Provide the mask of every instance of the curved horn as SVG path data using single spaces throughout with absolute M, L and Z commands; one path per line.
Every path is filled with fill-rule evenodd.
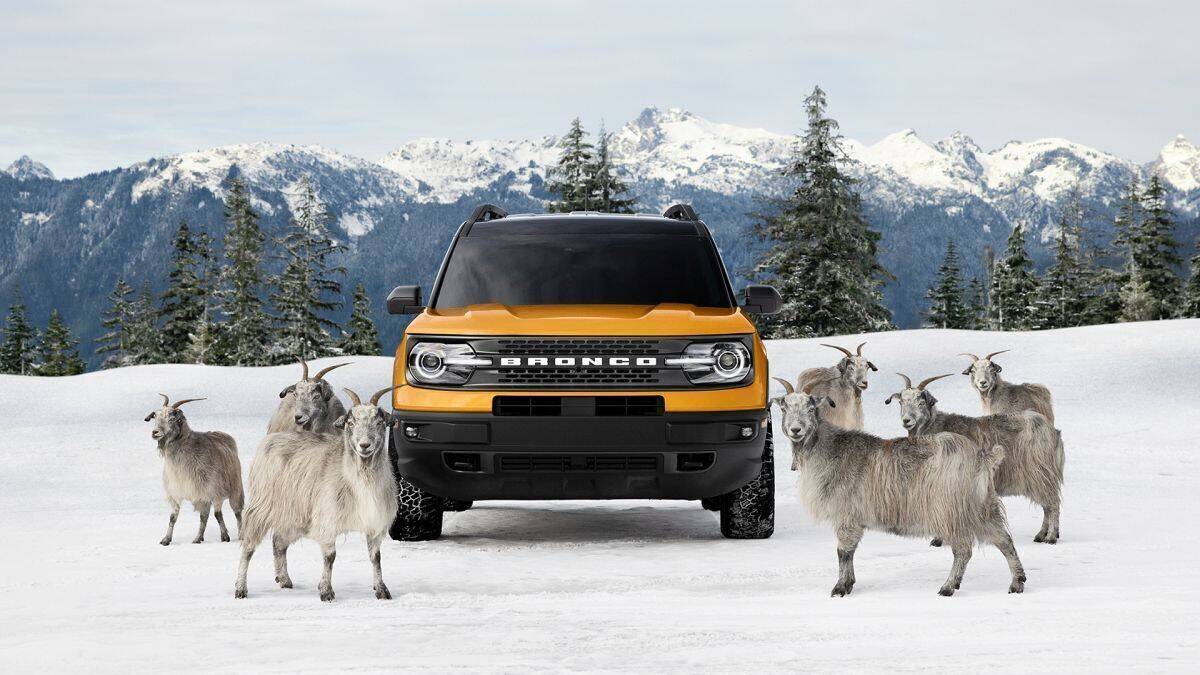
M 863 342 L 858 345 L 856 349 L 856 355 L 858 356 L 862 356 L 861 352 L 862 348 L 866 343 L 867 342 Z
M 385 388 L 377 392 L 371 396 L 370 401 L 370 405 L 378 405 L 378 401 L 383 395 L 391 391 L 397 387 L 392 385 L 391 387 Z
M 957 355 L 962 355 L 970 357 L 974 360 L 977 361 L 981 359 L 976 355 L 971 353 L 960 353 Z
M 830 344 L 820 343 L 821 345 L 841 351 L 846 357 L 850 358 L 854 356 L 850 351 L 842 347 Z
M 329 372 L 335 369 L 347 365 L 351 364 L 348 362 L 333 365 L 325 368 L 317 372 L 317 374 L 312 378 L 315 380 L 320 380 Z
M 950 374 L 943 374 L 941 375 L 933 376 L 925 379 L 918 384 L 917 387 L 918 390 L 924 390 L 927 385 L 939 379 L 952 376 Z
M 788 394 L 792 394 L 796 392 L 795 391 L 793 385 L 788 381 L 782 378 L 776 377 L 772 378 L 776 380 L 782 384 Z
M 206 400 L 206 398 L 194 398 L 190 399 L 185 399 L 177 401 L 172 405 L 172 408 L 177 409 L 182 405 L 189 402 Z
M 905 389 L 912 388 L 912 383 L 910 379 L 907 375 L 897 372 L 896 374 L 904 380 L 905 385 Z
M 353 405 L 357 406 L 362 405 L 361 401 L 358 395 L 353 391 L 347 388 L 342 388 L 348 395 L 352 399 Z
M 1010 349 L 1004 349 L 1006 350 L 1002 350 L 988 354 L 984 359 L 989 360 L 993 357 L 997 355 L 1011 351 Z
M 163 407 L 168 407 L 171 405 L 169 399 L 165 394 L 160 393 L 158 394 L 163 400 Z
M 305 360 L 301 358 L 299 362 L 303 369 L 302 380 L 307 381 L 309 378 L 309 370 L 308 365 Z

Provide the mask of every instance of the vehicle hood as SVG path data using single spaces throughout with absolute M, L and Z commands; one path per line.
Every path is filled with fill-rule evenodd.
M 741 309 L 702 308 L 686 304 L 664 304 L 655 305 L 533 305 L 509 306 L 498 304 L 485 304 L 445 310 L 426 310 L 412 321 L 406 332 L 410 334 L 445 335 L 525 335 L 648 336 L 652 335 L 675 336 L 742 334 L 755 332 L 753 324 Z

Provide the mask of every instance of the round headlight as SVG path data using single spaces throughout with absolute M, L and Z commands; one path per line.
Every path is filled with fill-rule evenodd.
M 443 355 L 439 352 L 430 350 L 422 352 L 417 355 L 416 362 L 418 370 L 421 376 L 428 379 L 435 379 L 440 376 L 445 369 L 445 361 Z
M 744 375 L 743 369 L 744 359 L 741 351 L 735 350 L 722 345 L 716 350 L 714 364 L 716 372 L 722 377 L 729 378 L 736 376 Z

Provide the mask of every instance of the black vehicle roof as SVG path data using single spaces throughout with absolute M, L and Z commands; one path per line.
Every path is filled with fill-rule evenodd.
M 639 234 L 708 236 L 707 228 L 699 221 L 689 221 L 666 218 L 655 214 L 615 214 L 588 212 L 537 214 L 514 214 L 501 218 L 476 222 L 470 227 L 467 237 L 554 234 L 589 235 L 624 235 Z

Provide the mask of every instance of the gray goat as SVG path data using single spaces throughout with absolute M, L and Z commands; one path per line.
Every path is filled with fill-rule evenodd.
M 206 400 L 201 398 L 179 400 L 172 404 L 166 395 L 159 394 L 163 400 L 162 407 L 146 416 L 145 421 L 155 421 L 151 434 L 163 459 L 163 483 L 166 497 L 171 507 L 168 528 L 160 543 L 164 546 L 171 544 L 181 502 L 190 500 L 200 515 L 199 531 L 192 543 L 203 543 L 210 507 L 213 508 L 220 530 L 221 541 L 231 541 L 223 518 L 222 504 L 227 498 L 234 512 L 240 533 L 244 496 L 241 478 L 241 467 L 234 439 L 228 434 L 216 431 L 198 432 L 191 429 L 180 407 L 188 402 Z
M 821 410 L 822 419 L 842 428 L 857 430 L 863 429 L 864 421 L 861 399 L 862 392 L 868 388 L 868 371 L 877 371 L 876 366 L 860 354 L 865 342 L 858 345 L 855 354 L 840 346 L 821 343 L 822 345 L 842 352 L 844 356 L 836 366 L 806 369 L 797 379 L 796 389 L 817 397 L 827 397 L 834 401 L 836 407 Z
M 1043 525 L 1033 541 L 1056 544 L 1060 535 L 1059 528 L 1061 493 L 1065 456 L 1061 434 L 1042 414 L 1030 411 L 972 417 L 940 411 L 937 407 L 937 400 L 926 388 L 931 382 L 951 375 L 940 375 L 927 378 L 914 387 L 908 375 L 897 373 L 904 381 L 905 389 L 889 396 L 884 403 L 889 403 L 897 397 L 900 401 L 901 422 L 911 437 L 943 432 L 951 432 L 967 436 L 980 448 L 1001 446 L 1006 454 L 994 477 L 995 489 L 1000 496 L 1024 496 L 1044 509 Z M 942 541 L 935 539 L 932 544 L 939 547 Z
M 995 447 L 981 452 L 969 438 L 951 433 L 885 440 L 863 432 L 838 428 L 819 418 L 821 404 L 835 405 L 829 398 L 797 393 L 782 379 L 788 393 L 771 401 L 782 410 L 782 430 L 801 459 L 800 495 L 815 518 L 833 524 L 838 542 L 839 578 L 831 593 L 834 597 L 850 594 L 856 581 L 852 559 L 865 529 L 919 537 L 939 536 L 948 541 L 953 552 L 953 569 L 938 593 L 950 597 L 959 587 L 976 541 L 995 545 L 1007 559 L 1011 574 L 1010 593 L 1022 593 L 1026 577 L 1010 535 L 1003 505 L 994 489 L 992 476 L 1003 457 L 1003 448 Z
M 334 600 L 331 578 L 337 536 L 347 532 L 362 532 L 367 536 L 368 551 L 374 572 L 375 598 L 392 599 L 381 573 L 380 543 L 397 514 L 397 490 L 387 450 L 387 430 L 392 424 L 391 416 L 376 405 L 382 395 L 392 390 L 392 386 L 373 395 L 368 405 L 362 404 L 357 394 L 346 389 L 353 402 L 351 409 L 335 421 L 336 434 L 287 432 L 268 435 L 261 443 L 249 473 L 250 502 L 247 508 L 240 563 L 235 588 L 235 598 L 247 596 L 246 573 L 253 552 L 268 532 L 274 532 L 273 541 L 276 581 L 282 588 L 293 588 L 286 562 L 287 547 L 302 536 L 317 541 L 323 554 L 324 572 L 318 588 L 322 601 Z
M 335 396 L 331 386 L 322 378 L 332 370 L 350 364 L 346 363 L 332 365 L 321 370 L 310 379 L 308 365 L 302 358 L 299 362 L 303 370 L 301 380 L 283 389 L 279 395 L 282 400 L 270 420 L 267 433 L 307 431 L 321 433 L 334 433 L 334 421 L 345 415 L 345 410 L 340 400 Z
M 1000 375 L 1002 367 L 991 360 L 995 356 L 1011 350 L 1002 350 L 988 354 L 982 359 L 971 353 L 963 353 L 959 355 L 972 357 L 973 363 L 962 374 L 970 377 L 972 385 L 980 395 L 984 414 L 998 414 L 1019 412 L 1029 410 L 1040 413 L 1053 425 L 1055 421 L 1051 393 L 1044 385 L 1030 383 L 1015 384 L 1004 381 Z

